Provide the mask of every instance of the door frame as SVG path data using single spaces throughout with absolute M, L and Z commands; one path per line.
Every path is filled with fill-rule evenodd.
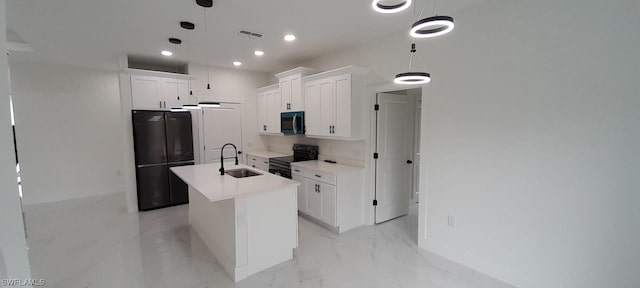
M 406 97 L 407 102 L 411 107 L 413 115 L 411 120 L 415 122 L 417 120 L 416 110 L 414 106 L 416 103 L 417 95 L 402 95 L 391 93 L 391 92 L 411 90 L 410 89 L 405 89 L 388 92 L 377 92 L 375 98 L 375 104 L 380 105 L 380 98 L 381 94 L 393 95 L 399 97 Z M 380 131 L 380 110 L 374 111 L 375 117 L 372 121 L 375 122 L 374 128 L 372 131 L 372 138 L 375 143 L 372 143 L 376 152 L 380 155 L 379 139 L 378 138 Z M 409 194 L 409 198 L 406 204 L 408 212 L 411 205 L 414 203 L 413 199 L 415 192 L 414 184 L 415 182 L 415 165 L 411 163 L 410 176 L 410 180 L 407 191 Z M 415 157 L 416 145 L 418 142 L 416 139 L 416 131 L 417 125 L 414 123 L 411 129 L 411 142 L 410 155 L 407 160 L 416 161 Z M 379 187 L 378 178 L 379 159 L 374 158 L 373 162 L 374 176 L 373 183 L 374 181 L 374 199 L 378 200 L 379 192 L 383 191 L 378 191 Z M 377 205 L 374 208 L 374 223 L 379 224 L 399 217 L 396 217 L 376 223 L 377 219 L 376 218 L 378 212 Z M 418 90 L 422 88 L 414 88 Z
M 421 129 L 420 134 L 420 148 L 421 153 L 420 158 L 420 181 L 419 188 L 420 194 L 418 223 L 418 243 L 419 247 L 426 247 L 426 228 L 427 221 L 426 217 L 428 196 L 427 185 L 428 179 L 427 138 L 427 133 L 428 126 L 426 122 L 428 112 L 424 103 L 428 103 L 427 85 L 400 85 L 390 82 L 368 86 L 368 94 L 369 113 L 365 113 L 369 127 L 370 132 L 367 138 L 365 166 L 369 168 L 365 176 L 365 192 L 365 201 L 364 205 L 365 221 L 365 225 L 375 225 L 375 210 L 373 206 L 373 201 L 375 198 L 375 165 L 373 157 L 376 147 L 376 112 L 373 107 L 376 103 L 377 94 L 410 89 L 420 88 L 422 92 L 422 109 L 419 121 Z

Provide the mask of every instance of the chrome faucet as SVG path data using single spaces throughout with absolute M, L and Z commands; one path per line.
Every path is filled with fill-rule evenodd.
M 229 145 L 233 146 L 234 149 L 236 154 L 235 155 L 235 165 L 239 165 L 238 157 L 238 153 L 237 149 L 235 145 L 231 143 L 227 143 L 223 145 L 221 149 L 221 156 L 220 160 L 221 164 L 221 168 L 219 170 L 221 174 L 219 175 L 225 175 L 224 162 L 224 155 L 223 153 L 226 146 Z

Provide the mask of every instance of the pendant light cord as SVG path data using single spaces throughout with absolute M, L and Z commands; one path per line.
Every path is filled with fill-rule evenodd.
M 191 34 L 189 30 L 187 30 L 187 42 L 188 40 L 187 47 L 187 61 L 190 62 L 191 60 L 191 45 L 190 43 L 191 37 L 190 33 Z M 189 95 L 193 95 L 191 84 L 191 79 L 190 77 L 188 83 Z M 187 70 L 189 70 L 190 64 L 191 63 L 187 63 Z M 190 74 L 190 71 L 188 71 L 188 74 Z
M 210 89 L 210 78 L 209 59 L 209 49 L 208 32 L 207 17 L 206 12 L 206 8 L 203 7 L 205 35 L 206 46 L 205 44 L 206 50 L 206 66 L 207 72 L 207 89 Z
M 411 44 L 410 56 L 408 68 L 408 72 L 411 72 L 412 64 L 412 60 L 415 53 L 417 51 L 415 47 L 416 47 L 416 44 L 414 43 Z

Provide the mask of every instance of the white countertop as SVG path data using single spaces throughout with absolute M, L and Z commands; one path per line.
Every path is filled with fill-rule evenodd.
M 329 163 L 322 161 L 316 160 L 311 161 L 307 161 L 297 162 L 290 163 L 292 167 L 296 167 L 313 170 L 324 172 L 337 174 L 342 173 L 346 173 L 361 172 L 365 168 L 359 167 L 349 166 L 338 164 Z
M 221 164 L 217 163 L 197 165 L 174 167 L 170 169 L 180 178 L 212 202 L 230 199 L 251 194 L 271 191 L 282 188 L 289 185 L 298 186 L 298 182 L 275 175 L 244 165 L 224 165 L 226 171 L 244 168 L 262 174 L 262 175 L 244 178 L 235 178 L 229 175 L 220 175 L 219 169 Z
M 252 155 L 264 158 L 269 158 L 282 157 L 291 156 L 294 154 L 285 154 L 267 151 L 250 151 L 252 152 L 247 152 L 247 155 Z

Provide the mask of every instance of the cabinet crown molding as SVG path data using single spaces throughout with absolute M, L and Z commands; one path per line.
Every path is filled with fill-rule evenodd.
M 174 73 L 164 72 L 149 70 L 136 69 L 128 68 L 123 68 L 122 67 L 121 72 L 132 75 L 141 75 L 161 77 L 177 79 L 184 80 L 196 80 L 196 78 L 191 75 L 185 74 L 180 74 Z
M 365 74 L 370 73 L 368 69 L 362 67 L 351 65 L 342 67 L 311 75 L 302 78 L 306 82 L 321 79 L 329 77 L 341 75 L 346 74 Z
M 279 84 L 274 84 L 267 86 L 258 88 L 255 90 L 259 93 L 261 93 L 263 92 L 275 90 L 279 88 Z
M 304 76 L 316 73 L 318 71 L 316 70 L 311 68 L 303 67 L 300 67 L 296 68 L 279 73 L 275 74 L 276 78 L 281 79 L 292 75 L 301 74 Z

